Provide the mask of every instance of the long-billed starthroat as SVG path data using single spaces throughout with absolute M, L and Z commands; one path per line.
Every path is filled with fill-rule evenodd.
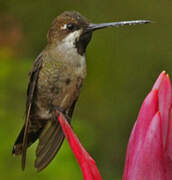
M 25 169 L 26 149 L 30 146 L 39 138 L 39 143 L 36 150 L 35 168 L 39 171 L 45 168 L 53 159 L 62 145 L 64 139 L 64 135 L 55 115 L 54 110 L 57 110 L 62 113 L 70 123 L 73 112 L 80 93 L 83 82 L 86 76 L 86 62 L 85 57 L 87 45 L 90 41 L 94 31 L 108 27 L 117 27 L 125 25 L 145 24 L 151 22 L 148 20 L 140 20 L 116 22 L 96 24 L 91 23 L 78 12 L 73 11 L 71 12 L 65 12 L 55 18 L 48 32 L 48 42 L 46 47 L 39 55 L 34 62 L 33 66 L 30 73 L 29 82 L 27 91 L 26 110 L 26 116 L 24 125 L 15 142 L 12 153 L 15 155 L 22 155 L 22 169 Z

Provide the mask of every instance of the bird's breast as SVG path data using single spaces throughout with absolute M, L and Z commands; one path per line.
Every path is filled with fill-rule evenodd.
M 37 105 L 40 112 L 39 112 L 41 116 L 48 116 L 47 112 L 49 112 L 49 110 L 52 106 L 56 107 L 60 107 L 60 108 L 65 110 L 71 106 L 74 100 L 79 96 L 82 85 L 86 75 L 86 69 L 85 58 L 84 56 L 79 59 L 72 62 L 54 61 L 47 61 L 43 62 L 42 68 L 40 72 L 38 82 L 37 101 Z

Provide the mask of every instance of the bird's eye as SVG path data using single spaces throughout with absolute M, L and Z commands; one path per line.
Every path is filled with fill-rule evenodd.
M 67 23 L 67 29 L 71 31 L 73 31 L 75 29 L 75 25 L 73 23 L 69 23 L 68 25 Z

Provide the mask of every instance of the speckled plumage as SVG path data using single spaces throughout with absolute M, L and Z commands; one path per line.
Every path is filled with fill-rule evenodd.
M 82 24 L 86 27 L 88 23 L 86 19 L 82 17 L 79 13 L 73 12 L 66 12 L 56 18 L 51 27 L 48 34 L 48 44 L 44 50 L 40 54 L 35 61 L 32 69 L 30 73 L 30 79 L 27 92 L 26 115 L 26 119 L 25 124 L 14 145 L 13 154 L 22 154 L 22 168 L 24 169 L 25 165 L 26 151 L 27 147 L 31 145 L 39 137 L 39 143 L 37 148 L 35 166 L 39 171 L 46 167 L 55 155 L 63 142 L 64 136 L 58 123 L 54 116 L 53 110 L 57 109 L 63 113 L 70 122 L 74 108 L 74 107 L 80 93 L 81 88 L 86 75 L 86 70 L 85 53 L 79 54 L 75 42 L 78 41 L 83 31 Z M 70 22 L 78 24 L 78 29 L 72 32 L 69 32 L 61 27 Z M 88 39 L 91 40 L 91 32 Z
M 126 25 L 130 25 L 150 23 L 149 20 L 126 21 L 96 24 L 89 23 L 85 17 L 74 11 L 70 12 L 64 12 L 53 21 L 48 33 L 48 44 L 44 50 L 40 54 L 35 61 L 31 71 L 27 94 L 26 113 L 25 123 L 14 145 L 13 150 L 14 155 L 22 154 L 22 169 L 26 168 L 25 167 L 26 151 L 28 147 L 38 139 L 40 140 L 36 152 L 36 156 L 35 167 L 40 171 L 48 165 L 57 153 L 64 139 L 64 135 L 58 122 L 54 114 L 54 109 L 55 109 L 63 113 L 70 123 L 74 108 L 80 92 L 80 90 L 86 75 L 86 67 L 85 56 L 86 48 L 91 39 L 93 31 L 109 27 L 117 27 Z

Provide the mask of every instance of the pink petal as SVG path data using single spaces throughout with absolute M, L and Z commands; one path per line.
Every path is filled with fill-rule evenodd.
M 158 110 L 158 101 L 157 90 L 152 90 L 145 99 L 141 107 L 141 109 L 139 113 L 138 118 L 135 124 L 130 137 L 127 149 L 126 161 L 125 166 L 124 174 L 123 179 L 127 179 L 126 176 L 128 173 L 129 166 L 133 166 L 132 165 L 136 158 L 135 153 L 141 151 L 142 149 L 142 144 L 143 144 L 146 133 L 147 130 L 150 124 L 152 119 Z
M 72 129 L 66 119 L 61 112 L 59 116 L 59 114 L 60 113 L 56 112 L 57 116 L 57 118 L 62 128 L 68 142 L 79 164 L 83 174 L 84 180 L 102 180 L 102 178 L 98 169 L 95 162 L 85 149 L 84 149 L 76 135 L 74 133 Z
M 168 76 L 165 72 L 162 72 L 155 83 L 152 90 L 145 99 L 141 108 L 139 115 L 135 124 L 128 144 L 126 162 L 124 171 L 123 180 L 172 180 L 172 89 L 170 80 Z M 160 111 L 157 113 L 155 112 Z
M 166 72 L 164 70 L 159 76 L 154 84 L 153 88 L 151 89 L 158 89 L 166 74 Z
M 138 117 L 136 121 L 137 121 L 135 129 L 135 133 L 131 133 L 133 134 L 131 135 L 135 137 L 130 137 L 133 139 L 128 142 L 130 142 L 132 149 L 136 149 L 132 147 L 137 145 L 143 142 L 141 141 L 144 141 L 144 138 L 150 123 L 152 119 L 158 110 L 158 94 L 157 90 L 152 90 L 147 96 L 144 101 L 141 107 Z
M 171 160 L 172 162 L 172 106 L 170 109 L 169 118 L 168 131 L 167 140 L 166 151 L 168 156 Z
M 168 123 L 169 115 L 169 111 L 171 106 L 172 92 L 171 94 L 172 90 L 171 83 L 168 75 L 165 75 L 165 76 L 159 87 L 159 91 L 158 95 L 159 101 L 159 111 L 160 111 L 163 124 L 162 123 L 163 137 L 163 144 L 165 148 L 166 145 L 168 131 L 168 127 L 169 121 Z
M 165 154 L 164 161 L 164 167 L 166 171 L 166 174 L 167 180 L 172 180 L 172 162 L 171 158 L 169 158 L 168 154 L 165 153 L 164 156 Z
M 158 112 L 153 118 L 150 124 L 146 134 L 144 142 L 142 142 L 141 147 L 142 148 L 138 150 L 133 154 L 134 158 L 130 157 L 133 159 L 133 163 L 129 165 L 127 175 L 125 174 L 124 173 L 123 180 L 166 180 L 165 171 L 163 167 L 163 148 L 162 143 L 161 122 L 160 113 Z
M 133 148 L 136 135 L 136 131 L 137 121 L 136 121 L 133 127 L 133 129 L 129 139 L 127 150 L 126 156 L 125 165 L 123 176 L 123 180 L 127 180 L 128 172 L 131 162 L 132 164 L 132 160 L 131 155 L 133 150 L 134 152 L 134 148 Z

